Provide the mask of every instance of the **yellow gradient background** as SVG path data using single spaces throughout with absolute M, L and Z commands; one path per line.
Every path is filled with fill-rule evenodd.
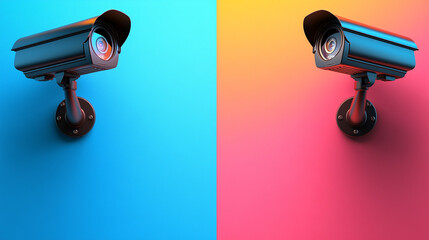
M 218 239 L 316 239 L 320 240 L 345 239 L 429 239 L 429 146 L 429 80 L 427 76 L 429 67 L 428 1 L 367 1 L 278 1 L 268 0 L 260 1 L 218 0 L 217 29 L 218 53 Z M 307 15 L 322 8 L 340 16 L 409 37 L 415 41 L 420 50 L 416 52 L 416 67 L 403 78 L 392 82 L 377 81 L 368 91 L 368 99 L 376 106 L 379 120 L 372 132 L 362 138 L 352 139 L 344 135 L 336 125 L 335 114 L 341 103 L 354 95 L 354 82 L 348 75 L 317 69 L 311 47 L 303 32 L 303 19 Z

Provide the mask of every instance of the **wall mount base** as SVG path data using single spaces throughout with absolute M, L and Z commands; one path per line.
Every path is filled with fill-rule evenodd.
M 350 123 L 348 119 L 349 117 L 349 110 L 353 101 L 353 97 L 348 99 L 343 102 L 338 110 L 337 115 L 337 124 L 340 129 L 345 133 L 350 136 L 361 136 L 366 134 L 372 130 L 376 123 L 377 119 L 377 115 L 376 110 L 374 106 L 370 101 L 366 100 L 365 111 L 365 119 L 362 124 L 358 125 L 354 125 Z
M 83 115 L 83 120 L 78 125 L 74 125 L 70 124 L 67 120 L 66 111 L 67 113 L 65 99 L 59 105 L 56 112 L 56 124 L 59 129 L 65 134 L 69 136 L 75 137 L 79 137 L 84 135 L 89 132 L 92 128 L 95 122 L 95 113 L 94 109 L 90 103 L 84 98 L 78 97 L 78 98 Z

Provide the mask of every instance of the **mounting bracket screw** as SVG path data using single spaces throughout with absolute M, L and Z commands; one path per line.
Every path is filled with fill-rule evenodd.
M 354 129 L 353 132 L 355 135 L 359 133 L 359 130 L 358 129 Z
M 88 118 L 89 120 L 93 120 L 94 116 L 93 115 L 89 115 Z
M 73 134 L 77 135 L 79 131 L 76 129 L 74 129 L 73 132 Z
M 58 121 L 62 120 L 61 119 L 61 116 L 57 116 L 56 119 Z
M 338 115 L 338 120 L 343 120 L 343 115 Z

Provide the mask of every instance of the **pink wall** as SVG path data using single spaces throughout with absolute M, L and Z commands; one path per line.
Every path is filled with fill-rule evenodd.
M 429 239 L 429 80 L 427 76 L 429 67 L 428 1 L 369 1 L 312 1 L 292 3 L 288 1 L 242 1 L 218 0 L 218 239 L 331 239 Z M 316 69 L 310 45 L 305 37 L 302 27 L 303 17 L 318 9 L 325 9 L 341 16 L 411 37 L 420 49 L 416 54 L 417 66 L 402 79 L 392 82 L 377 81 L 368 93 L 368 99 L 375 105 L 378 115 L 377 126 L 366 136 L 355 139 L 345 136 L 336 126 L 335 115 L 340 103 L 354 94 L 352 79 L 347 75 Z

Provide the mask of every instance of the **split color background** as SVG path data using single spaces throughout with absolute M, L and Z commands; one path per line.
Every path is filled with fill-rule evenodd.
M 429 1 L 368 1 L 294 1 L 274 0 L 260 1 L 218 0 L 218 221 L 218 237 L 223 240 L 250 239 L 330 240 L 335 239 L 429 239 L 429 203 L 429 83 L 428 79 L 429 55 L 429 36 L 427 28 Z M 392 82 L 378 82 L 368 91 L 368 97 L 375 105 L 379 118 L 374 130 L 367 136 L 357 139 L 348 138 L 338 129 L 335 119 L 336 111 L 342 102 L 354 94 L 353 81 L 348 75 L 316 69 L 311 47 L 304 35 L 302 23 L 305 15 L 320 9 L 327 9 L 335 14 L 411 37 L 421 50 L 416 53 L 417 67 L 402 79 Z
M 146 0 L 142 1 L 37 1 L 0 1 L 2 29 L 0 67 L 2 78 L 0 92 L 1 125 L 0 144 L 0 239 L 216 239 L 322 240 L 343 239 L 429 239 L 429 203 L 429 102 L 427 69 L 429 65 L 427 23 L 428 1 L 338 1 L 222 0 L 216 1 L 188 0 Z M 124 45 L 117 69 L 87 75 L 78 80 L 78 95 L 86 98 L 93 104 L 97 114 L 96 126 L 85 138 L 74 140 L 64 137 L 54 127 L 54 112 L 64 93 L 54 82 L 41 83 L 27 79 L 13 67 L 12 44 L 20 37 L 95 16 L 111 8 L 126 12 L 132 19 L 131 33 Z M 417 67 L 403 78 L 391 83 L 378 82 L 369 90 L 368 97 L 376 106 L 379 116 L 375 129 L 364 138 L 350 139 L 342 134 L 335 124 L 335 114 L 342 101 L 353 95 L 353 80 L 346 75 L 317 69 L 302 27 L 303 17 L 320 8 L 342 16 L 411 37 L 421 50 L 416 53 Z M 217 157 L 217 194 L 216 189 L 216 153 Z

